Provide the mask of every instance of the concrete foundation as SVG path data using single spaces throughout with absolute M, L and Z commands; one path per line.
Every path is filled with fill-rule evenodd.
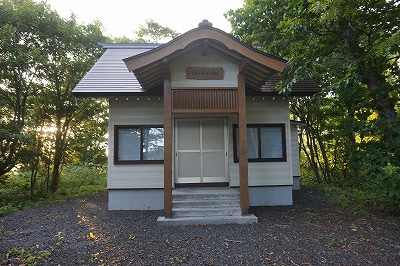
M 114 189 L 108 191 L 108 210 L 162 210 L 164 207 L 164 193 L 163 189 Z M 260 187 L 249 187 L 249 202 L 250 206 L 268 206 L 289 205 L 293 205 L 292 193 L 292 189 L 295 189 L 295 185 L 291 186 L 282 186 Z
M 294 176 L 293 179 L 293 190 L 300 190 L 300 177 L 298 176 Z
M 272 186 L 268 187 L 249 187 L 249 206 L 269 206 L 288 205 L 293 205 L 292 190 L 292 186 Z
M 111 210 L 162 210 L 164 207 L 164 189 L 134 189 L 130 190 L 126 189 L 127 190 L 108 190 L 108 209 Z

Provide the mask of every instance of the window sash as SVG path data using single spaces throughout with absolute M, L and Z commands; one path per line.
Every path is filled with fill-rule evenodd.
M 281 161 L 287 161 L 286 155 L 285 128 L 285 124 L 247 124 L 247 142 L 248 158 L 248 162 L 258 162 Z M 238 130 L 237 125 L 233 125 L 234 129 L 233 133 L 234 135 L 234 162 L 238 162 L 239 155 L 238 138 Z
M 163 128 L 161 127 L 154 127 L 150 128 L 144 128 L 143 131 L 143 143 L 142 148 L 143 156 L 143 160 L 163 160 L 164 156 L 164 135 Z
M 283 153 L 282 128 L 278 127 L 262 127 L 258 130 L 260 130 L 261 148 L 261 158 L 281 158 L 283 157 Z
M 247 127 L 247 144 L 248 158 L 252 158 L 251 159 L 255 158 L 259 158 L 259 136 L 258 129 L 256 128 L 251 127 Z
M 117 146 L 118 152 L 117 156 L 118 161 L 122 160 L 123 161 L 136 160 L 140 160 L 140 149 L 141 135 L 140 128 L 121 128 L 117 130 L 118 137 L 118 148 Z
M 163 126 L 159 125 L 144 126 L 115 126 L 114 129 L 115 138 L 114 157 L 114 164 L 148 163 L 163 163 L 164 149 L 164 133 Z

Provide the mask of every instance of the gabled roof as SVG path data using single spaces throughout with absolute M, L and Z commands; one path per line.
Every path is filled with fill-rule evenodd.
M 270 76 L 277 72 L 282 72 L 286 65 L 286 60 L 263 52 L 244 43 L 223 31 L 213 27 L 208 23 L 199 23 L 199 27 L 185 33 L 167 43 L 147 52 L 129 57 L 124 60 L 128 69 L 133 72 L 145 91 L 162 86 L 165 63 L 170 61 L 177 57 L 181 56 L 198 47 L 199 47 L 207 53 L 207 49 L 212 49 L 240 65 L 245 63 L 244 73 L 246 77 L 246 86 L 258 90 Z
M 166 44 L 122 43 L 99 43 L 100 46 L 106 49 L 104 53 L 74 89 L 72 93 L 76 96 L 104 96 L 127 95 L 163 95 L 163 77 L 165 61 L 172 60 L 199 47 L 206 52 L 211 49 L 216 52 L 241 66 L 242 72 L 246 77 L 246 91 L 253 95 L 264 94 L 276 95 L 275 86 L 281 79 L 277 74 L 283 70 L 286 64 L 286 60 L 260 51 L 242 42 L 230 35 L 220 30 L 207 25 L 201 26 L 186 33 Z M 322 89 L 311 79 L 305 79 L 294 84 L 290 95 L 314 95 Z
M 294 96 L 305 96 L 312 95 L 316 93 L 321 92 L 321 88 L 315 81 L 310 78 L 304 78 L 306 79 L 299 80 L 293 84 L 292 85 L 290 94 Z M 276 93 L 276 88 L 277 84 L 283 80 L 279 75 L 274 75 L 269 78 L 265 83 L 259 91 L 263 93 L 274 94 Z
M 73 90 L 73 94 L 77 96 L 107 96 L 127 94 L 143 93 L 142 88 L 133 74 L 128 71 L 122 59 L 133 55 L 142 53 L 158 47 L 160 44 L 153 44 L 133 43 L 129 44 L 119 43 L 98 43 L 101 47 L 107 49 L 84 77 Z

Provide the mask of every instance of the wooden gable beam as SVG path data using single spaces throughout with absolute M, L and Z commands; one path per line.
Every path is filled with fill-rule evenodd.
M 209 40 L 203 40 L 201 48 L 201 54 L 204 56 L 206 56 L 208 52 L 209 42 Z
M 243 58 L 242 62 L 239 68 L 239 72 L 240 74 L 244 74 L 246 70 L 248 67 L 249 66 L 251 65 L 251 60 L 250 60 L 247 58 Z
M 224 44 L 228 49 L 233 50 L 257 63 L 277 71 L 282 72 L 286 65 L 286 60 L 267 54 L 249 46 L 230 35 L 218 29 L 210 27 L 200 27 L 186 33 L 166 44 L 147 52 L 129 58 L 123 59 L 129 71 L 134 71 L 168 56 L 178 51 L 186 48 L 187 46 L 195 41 L 204 39 L 213 40 Z

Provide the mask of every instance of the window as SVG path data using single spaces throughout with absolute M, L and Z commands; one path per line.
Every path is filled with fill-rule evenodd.
M 163 126 L 115 126 L 115 140 L 114 163 L 117 164 L 144 163 L 163 163 L 164 147 L 164 133 Z
M 286 161 L 286 154 L 285 131 L 285 124 L 247 124 L 247 140 L 248 162 L 253 162 Z M 239 155 L 238 138 L 238 129 L 237 125 L 233 125 L 234 149 L 234 162 L 238 162 Z

